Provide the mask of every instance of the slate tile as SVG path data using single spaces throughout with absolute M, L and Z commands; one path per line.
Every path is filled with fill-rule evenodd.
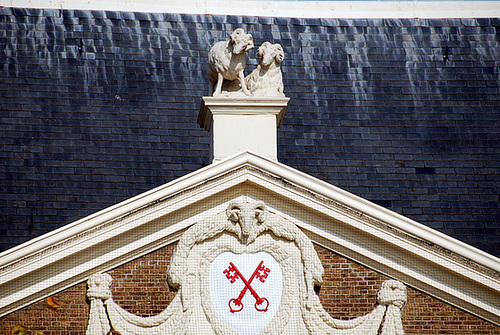
M 8 17 L 22 29 L 45 29 L 49 34 L 60 25 L 73 42 L 66 48 L 29 47 L 37 42 L 34 37 L 17 38 L 17 63 L 8 73 L 14 83 L 23 81 L 30 84 L 21 89 L 23 93 L 0 98 L 6 110 L 40 111 L 37 116 L 31 115 L 31 127 L 42 124 L 43 111 L 79 112 L 65 116 L 64 120 L 73 120 L 80 138 L 93 138 L 93 143 L 107 147 L 98 150 L 67 147 L 67 153 L 79 154 L 72 167 L 81 167 L 84 161 L 117 181 L 123 180 L 123 153 L 138 147 L 137 156 L 153 155 L 157 160 L 157 150 L 169 150 L 169 156 L 163 159 L 162 180 L 179 176 L 207 162 L 208 154 L 202 160 L 198 157 L 208 143 L 208 136 L 181 114 L 193 114 L 184 107 L 193 103 L 206 86 L 204 77 L 206 53 L 214 38 L 225 39 L 236 23 L 246 23 L 257 39 L 279 40 L 279 32 L 289 39 L 284 42 L 287 54 L 296 54 L 295 58 L 286 58 L 283 67 L 287 92 L 292 99 L 288 116 L 279 134 L 279 157 L 283 162 L 317 175 L 378 200 L 392 201 L 392 207 L 408 208 L 411 201 L 423 201 L 418 198 L 404 199 L 405 188 L 418 186 L 420 194 L 434 192 L 422 214 L 408 214 L 425 221 L 445 204 L 453 205 L 466 195 L 476 203 L 479 195 L 489 195 L 495 184 L 486 183 L 475 189 L 473 184 L 493 174 L 498 165 L 492 164 L 489 170 L 452 180 L 454 168 L 482 169 L 477 154 L 491 154 L 491 149 L 498 137 L 484 140 L 472 148 L 465 137 L 451 147 L 432 148 L 432 140 L 457 141 L 456 137 L 444 130 L 454 129 L 462 136 L 485 130 L 496 107 L 500 105 L 495 67 L 499 55 L 490 51 L 498 49 L 495 26 L 499 25 L 496 19 L 463 23 L 459 20 L 350 20 L 330 19 L 307 23 L 304 19 L 251 18 L 178 14 L 126 14 L 106 12 L 78 13 L 74 11 L 62 11 L 63 20 L 56 21 L 58 10 L 42 27 L 38 16 L 43 12 L 34 10 L 23 17 Z M 91 114 L 100 116 L 96 120 L 128 120 L 134 117 L 142 123 L 95 124 L 96 130 L 83 128 L 78 118 L 89 120 Z M 50 71 L 57 69 L 46 59 L 38 59 L 33 50 L 46 53 L 59 52 L 59 79 L 51 85 Z M 374 184 L 362 184 L 348 173 L 339 171 L 339 167 L 348 167 L 364 181 L 375 178 L 371 172 L 376 167 L 383 169 Z M 461 213 L 460 220 L 491 219 L 490 204 L 475 214 Z M 32 159 L 30 165 L 22 168 L 27 177 L 50 183 L 49 170 L 40 176 L 28 171 L 37 161 Z M 100 62 L 81 58 L 77 49 L 80 38 Z M 153 169 L 140 169 L 141 178 L 152 182 L 158 178 Z M 444 41 L 452 51 L 446 64 L 439 63 Z M 179 132 L 153 132 L 158 121 L 174 130 L 182 124 Z M 358 122 L 346 128 L 339 120 L 356 120 L 356 116 L 370 131 L 365 133 Z M 67 218 L 88 212 L 89 207 L 73 211 L 64 208 Z M 87 171 L 75 171 L 67 179 L 76 181 L 88 175 Z M 105 188 L 102 198 L 111 204 L 118 199 Z M 49 155 L 66 154 L 58 151 L 45 155 L 46 161 L 55 166 L 60 163 Z M 436 168 L 436 174 L 416 174 L 416 168 Z M 438 122 L 447 127 L 430 129 L 422 120 Z M 137 117 L 139 107 L 151 116 L 151 122 Z M 17 147 L 11 145 L 3 157 L 11 158 Z M 452 210 L 444 219 L 452 222 L 459 212 Z M 392 192 L 394 198 L 384 199 L 376 192 Z M 312 145 L 296 146 L 296 140 L 311 140 Z M 41 153 L 47 142 L 41 143 L 31 151 Z M 453 168 L 445 169 L 430 162 L 444 162 Z M 461 182 L 435 187 L 436 181 Z M 84 92 L 84 78 L 94 86 Z M 185 148 L 174 142 L 190 138 Z M 55 89 L 59 92 L 41 97 L 40 93 Z M 474 113 L 475 120 L 465 119 L 463 113 Z M 396 161 L 407 166 L 393 171 Z M 81 114 L 89 104 L 88 97 L 93 100 L 87 114 Z M 14 127 L 5 127 L 12 136 L 16 136 Z M 360 136 L 371 139 L 367 147 Z M 250 26 L 258 22 L 264 26 L 259 29 Z M 7 125 L 22 125 L 19 114 L 18 121 Z M 119 196 L 140 192 L 130 190 Z M 69 181 L 67 192 L 74 192 Z M 82 67 L 82 61 L 89 62 L 87 68 Z M 84 69 L 85 76 L 78 75 L 80 69 Z M 444 151 L 455 154 L 442 157 Z M 38 65 L 46 67 L 40 74 Z M 57 107 L 51 100 L 59 98 Z M 300 139 L 301 131 L 309 134 Z M 191 60 L 188 66 L 177 66 Z M 295 111 L 298 119 L 290 119 Z M 51 142 L 51 134 L 43 134 Z M 1 169 L 8 171 L 10 167 L 4 165 Z M 197 82 L 187 82 L 191 76 Z M 120 188 L 126 188 L 126 183 L 120 183 Z M 105 172 L 106 164 L 113 167 Z M 99 80 L 92 78 L 98 72 Z

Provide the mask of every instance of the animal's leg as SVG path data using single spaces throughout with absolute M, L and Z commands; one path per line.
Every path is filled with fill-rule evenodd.
M 213 96 L 217 96 L 221 93 L 223 81 L 224 79 L 222 74 L 220 73 L 218 73 L 218 77 L 216 86 L 215 90 L 213 94 Z
M 278 93 L 279 91 L 279 93 L 284 95 L 284 86 L 281 78 L 279 78 Z
M 239 78 L 240 84 L 245 95 L 251 95 L 250 91 L 247 88 L 243 71 L 242 70 L 239 74 Z

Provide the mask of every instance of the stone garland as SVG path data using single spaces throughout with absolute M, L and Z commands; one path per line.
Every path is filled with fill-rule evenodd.
M 123 335 L 198 334 L 200 329 L 219 335 L 238 335 L 239 333 L 224 322 L 213 305 L 210 294 L 209 272 L 212 262 L 223 252 L 242 254 L 268 253 L 278 262 L 283 275 L 281 300 L 276 314 L 258 331 L 258 335 L 284 334 L 387 335 L 404 335 L 401 319 L 401 310 L 407 301 L 406 288 L 402 283 L 392 280 L 384 282 L 377 296 L 379 305 L 369 314 L 350 320 L 338 320 L 331 317 L 324 309 L 313 288 L 322 282 L 323 268 L 310 240 L 296 225 L 277 215 L 269 212 L 262 202 L 250 203 L 230 203 L 227 210 L 192 226 L 181 238 L 174 253 L 168 271 L 168 282 L 178 289 L 178 293 L 164 312 L 152 317 L 140 317 L 126 311 L 113 301 L 110 287 L 112 278 L 109 274 L 95 274 L 89 278 L 87 295 L 91 302 L 91 307 L 87 335 L 107 335 L 112 329 Z

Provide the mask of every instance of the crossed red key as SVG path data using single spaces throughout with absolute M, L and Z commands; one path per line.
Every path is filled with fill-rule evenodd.
M 223 272 L 232 284 L 239 278 L 244 282 L 245 286 L 242 290 L 237 298 L 232 298 L 228 303 L 231 313 L 239 312 L 243 309 L 243 305 L 242 300 L 246 293 L 247 289 L 249 290 L 256 300 L 255 305 L 255 309 L 258 311 L 262 311 L 266 312 L 268 310 L 269 302 L 265 297 L 260 297 L 256 292 L 251 286 L 252 281 L 256 276 L 261 282 L 265 282 L 265 281 L 269 274 L 270 270 L 263 265 L 264 261 L 261 261 L 257 267 L 248 281 L 245 278 L 237 268 L 231 261 L 228 269 L 224 270 Z

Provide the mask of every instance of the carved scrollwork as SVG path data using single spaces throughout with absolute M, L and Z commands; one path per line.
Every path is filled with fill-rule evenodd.
M 350 320 L 334 320 L 324 309 L 313 287 L 322 283 L 323 268 L 310 239 L 293 223 L 271 211 L 263 202 L 240 202 L 230 202 L 225 211 L 194 225 L 183 234 L 177 246 L 168 269 L 169 281 L 178 287 L 178 293 L 165 311 L 155 316 L 142 318 L 126 311 L 113 301 L 110 287 L 112 280 L 108 274 L 99 274 L 91 276 L 88 282 L 88 296 L 91 301 L 91 311 L 87 335 L 107 335 L 112 328 L 123 335 L 175 334 L 180 335 L 210 334 L 221 335 L 239 335 L 237 331 L 224 322 L 211 299 L 210 269 L 217 257 L 223 253 L 232 253 L 239 256 L 264 252 L 275 259 L 283 276 L 280 299 L 275 300 L 277 308 L 272 317 L 263 323 L 257 335 L 297 334 L 380 335 L 404 335 L 401 319 L 401 310 L 407 302 L 406 287 L 398 281 L 390 280 L 383 283 L 377 297 L 379 305 L 369 314 Z M 251 286 L 251 280 L 244 285 Z M 220 268 L 215 273 L 222 273 Z M 254 298 L 259 294 L 254 292 Z

